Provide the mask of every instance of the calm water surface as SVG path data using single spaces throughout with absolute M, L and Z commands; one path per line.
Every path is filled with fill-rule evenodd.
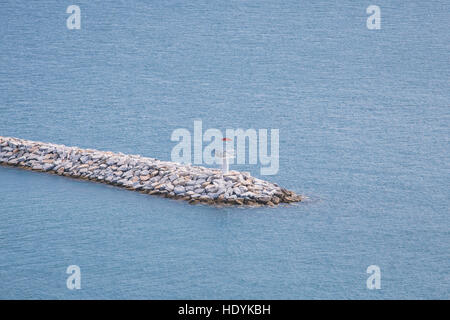
M 193 129 L 193 120 L 202 120 L 204 128 L 280 128 L 280 169 L 277 175 L 266 178 L 310 197 L 310 202 L 288 207 L 248 209 L 194 206 L 93 183 L 0 166 L 0 298 L 24 299 L 147 298 L 262 298 L 267 299 L 342 298 L 450 298 L 449 200 L 450 182 L 449 132 L 450 118 L 450 25 L 448 1 L 378 1 L 382 15 L 382 30 L 371 31 L 366 28 L 366 8 L 373 2 L 337 1 L 199 1 L 76 1 L 81 8 L 82 30 L 66 30 L 66 1 L 1 1 L 0 7 L 0 135 L 136 154 L 168 160 L 174 144 L 169 138 L 175 128 Z M 66 289 L 66 267 L 72 264 L 81 266 L 82 290 Z M 366 267 L 378 264 L 382 273 L 382 290 L 366 289 Z M 259 166 L 233 166 L 259 177 Z

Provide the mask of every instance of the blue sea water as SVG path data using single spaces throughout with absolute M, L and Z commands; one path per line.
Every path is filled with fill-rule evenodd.
M 450 299 L 449 205 L 450 185 L 449 127 L 450 123 L 450 3 L 446 1 L 274 1 L 142 1 L 0 1 L 0 135 L 142 155 L 168 160 L 174 144 L 169 137 L 175 128 L 193 129 L 193 120 L 202 120 L 205 128 L 280 128 L 280 169 L 277 175 L 261 177 L 311 197 L 309 201 L 295 206 L 250 209 L 195 206 L 104 185 L 0 166 L 0 299 L 182 299 L 320 299 Z M 366 29 L 366 8 L 373 3 L 381 7 L 381 30 Z M 66 268 L 73 264 L 81 267 L 81 290 L 66 289 Z M 75 3 L 81 7 L 81 30 L 66 29 L 67 7 Z M 381 290 L 367 290 L 367 266 L 376 264 L 381 270 Z M 247 170 L 259 177 L 259 165 L 234 165 L 232 169 Z

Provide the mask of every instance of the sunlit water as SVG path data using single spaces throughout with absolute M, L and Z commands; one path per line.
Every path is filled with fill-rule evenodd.
M 450 237 L 449 222 L 450 159 L 449 155 L 450 95 L 450 29 L 448 1 L 378 1 L 382 15 L 382 30 L 366 29 L 366 8 L 372 2 L 334 1 L 307 3 L 303 1 L 76 1 L 81 8 L 82 30 L 66 29 L 66 9 L 69 1 L 4 1 L 0 3 L 0 135 L 142 155 L 168 160 L 174 144 L 169 138 L 175 128 L 193 129 L 193 120 L 202 120 L 204 128 L 280 128 L 280 169 L 277 175 L 265 178 L 310 197 L 310 202 L 288 207 L 248 209 L 195 206 L 104 185 L 0 166 L 0 298 L 76 299 L 95 298 L 290 298 L 449 298 Z M 81 291 L 66 288 L 66 267 L 73 264 L 81 266 Z M 381 290 L 367 290 L 367 266 L 378 265 L 381 269 Z M 259 177 L 259 166 L 235 165 L 232 169 L 247 170 Z

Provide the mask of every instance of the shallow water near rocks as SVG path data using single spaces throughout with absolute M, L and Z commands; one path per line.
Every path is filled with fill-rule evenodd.
M 183 202 L 132 192 L 111 186 L 0 166 L 0 299 L 177 298 L 258 298 L 271 299 L 328 298 L 449 298 L 449 191 L 450 187 L 449 130 L 449 4 L 444 1 L 381 1 L 382 30 L 370 31 L 366 29 L 366 5 L 348 1 L 307 4 L 296 1 L 230 2 L 159 2 L 151 4 L 133 0 L 108 3 L 81 1 L 82 30 L 66 30 L 66 3 L 45 0 L 37 2 L 10 2 L 0 4 L 0 135 L 146 156 L 168 161 L 174 143 L 169 140 L 175 128 L 193 129 L 193 120 L 202 120 L 204 128 L 280 128 L 280 170 L 276 176 L 259 176 L 259 166 L 239 165 L 231 166 L 310 197 L 309 202 L 276 208 L 220 208 L 190 205 Z M 81 267 L 81 290 L 66 289 L 66 267 L 74 264 Z M 382 275 L 382 290 L 367 290 L 368 265 L 379 265 Z

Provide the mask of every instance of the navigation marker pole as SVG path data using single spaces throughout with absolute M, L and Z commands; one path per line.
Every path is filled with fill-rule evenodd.
M 234 153 L 233 149 L 227 149 L 226 144 L 226 142 L 231 141 L 233 140 L 228 138 L 223 138 L 222 140 L 224 143 L 222 152 L 216 152 L 217 157 L 221 158 L 222 160 L 222 173 L 224 174 L 228 174 L 229 172 L 229 160 L 227 159 L 234 158 Z

